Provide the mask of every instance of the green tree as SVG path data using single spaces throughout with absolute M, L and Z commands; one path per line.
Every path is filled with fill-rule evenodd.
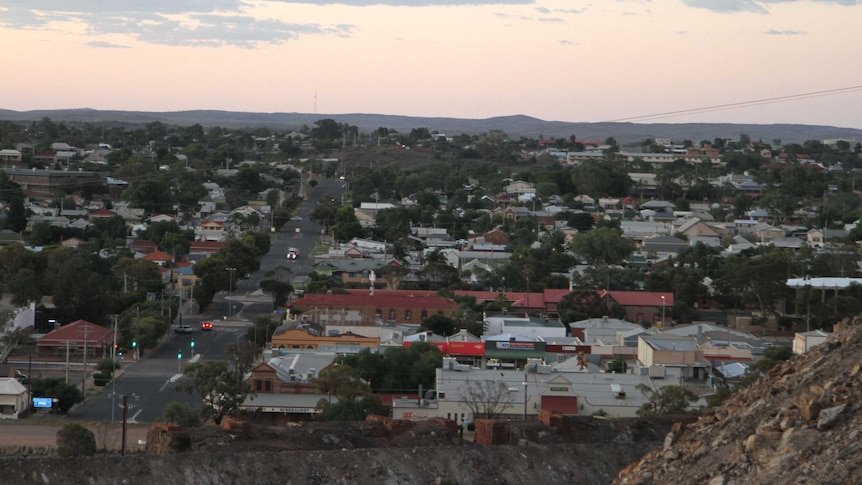
M 447 336 L 456 333 L 456 324 L 454 320 L 443 315 L 438 314 L 434 314 L 422 320 L 420 326 L 420 330 L 428 330 L 438 335 Z
M 224 361 L 207 360 L 193 363 L 186 366 L 184 373 L 191 380 L 177 386 L 178 390 L 190 393 L 195 392 L 203 398 L 203 404 L 200 415 L 205 419 L 209 419 L 218 425 L 225 416 L 233 416 L 238 412 L 239 407 L 252 392 L 251 386 L 241 378 L 245 370 L 238 359 L 232 359 L 232 366 Z
M 259 287 L 261 290 L 271 295 L 274 308 L 281 308 L 286 304 L 288 297 L 293 291 L 293 287 L 289 283 L 273 279 L 265 279 L 260 282 Z
M 576 254 L 584 258 L 592 265 L 606 265 L 619 263 L 629 256 L 634 250 L 634 244 L 629 238 L 623 238 L 620 230 L 614 228 L 600 227 L 595 230 L 579 234 L 572 241 L 571 248 Z
M 359 373 L 355 368 L 345 365 L 340 365 L 324 369 L 314 381 L 315 385 L 321 393 L 326 393 L 330 398 L 318 401 L 318 408 L 322 408 L 321 419 L 328 421 L 339 421 L 362 420 L 372 414 L 382 414 L 384 409 L 378 397 L 372 394 L 370 386 L 360 378 Z M 332 402 L 333 397 L 337 402 Z
M 698 400 L 698 396 L 690 390 L 680 386 L 664 386 L 655 390 L 644 384 L 637 384 L 636 389 L 643 393 L 647 398 L 649 402 L 644 403 L 636 413 L 641 417 L 660 416 L 671 414 L 682 414 L 691 412 L 689 407 Z
M 56 412 L 64 414 L 75 404 L 83 401 L 83 396 L 80 390 L 76 385 L 70 384 L 66 384 L 63 379 L 57 378 L 36 378 L 31 380 L 32 396 L 47 397 L 58 400 L 52 407 L 52 412 Z
M 56 433 L 57 454 L 62 457 L 71 457 L 94 456 L 96 452 L 96 442 L 94 433 L 85 427 L 77 423 L 67 423 Z
M 166 423 L 187 427 L 201 426 L 201 417 L 199 412 L 191 407 L 188 403 L 176 402 L 167 403 L 159 420 Z
M 335 215 L 335 223 L 333 227 L 334 238 L 338 241 L 348 241 L 356 237 L 363 237 L 364 231 L 356 216 L 352 206 L 346 205 L 338 209 Z
M 375 219 L 375 227 L 374 232 L 388 242 L 393 243 L 399 242 L 411 234 L 411 220 L 409 212 L 406 208 L 400 207 L 399 208 L 385 209 L 378 212 Z
M 436 369 L 442 365 L 442 357 L 437 347 L 424 342 L 417 342 L 406 348 L 394 348 L 381 355 L 365 349 L 356 354 L 348 356 L 342 359 L 342 364 L 356 369 L 360 377 L 371 384 L 376 391 L 385 393 L 412 392 L 421 386 L 426 389 L 432 389 L 435 384 Z
M 133 207 L 142 208 L 146 214 L 157 213 L 164 213 L 171 209 L 172 205 L 172 197 L 169 191 L 169 185 L 158 179 L 150 178 L 141 181 L 131 185 L 122 193 L 123 200 L 129 201 Z
M 29 332 L 25 329 L 13 329 L 12 327 L 14 314 L 8 309 L 4 309 L 0 311 L 0 362 L 5 362 L 11 353 L 15 350 L 24 346 L 32 341 Z

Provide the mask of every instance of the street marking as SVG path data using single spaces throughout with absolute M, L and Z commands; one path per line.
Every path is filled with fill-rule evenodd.
M 136 419 L 136 418 L 142 411 L 142 409 L 139 409 L 131 418 L 127 419 L 127 422 L 133 424 L 137 424 Z

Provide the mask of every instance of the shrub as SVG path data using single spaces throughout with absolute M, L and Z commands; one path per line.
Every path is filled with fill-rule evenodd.
M 94 456 L 96 452 L 96 440 L 93 432 L 81 425 L 76 423 L 69 423 L 59 430 L 56 435 L 57 445 L 57 454 L 62 457 Z
M 166 405 L 161 416 L 160 421 L 185 427 L 201 425 L 201 420 L 200 413 L 192 408 L 188 403 L 172 402 Z

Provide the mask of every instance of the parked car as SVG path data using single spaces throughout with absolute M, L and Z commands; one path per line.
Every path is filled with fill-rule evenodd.
M 213 329 L 213 325 L 211 322 L 207 321 L 201 323 L 201 330 L 205 331 L 209 331 Z
M 178 325 L 175 329 L 175 333 L 180 334 L 186 334 L 191 333 L 193 332 L 193 328 L 191 326 L 187 325 L 183 324 L 185 325 Z

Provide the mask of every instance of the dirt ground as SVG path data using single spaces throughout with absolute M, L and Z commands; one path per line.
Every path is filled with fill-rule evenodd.
M 56 434 L 68 421 L 59 420 L 55 421 L 36 423 L 31 421 L 25 422 L 0 421 L 0 449 L 5 448 L 32 447 L 37 448 L 45 447 L 50 448 L 56 447 Z M 122 425 L 118 423 L 81 423 L 94 433 L 98 449 L 106 449 L 114 451 L 120 451 L 122 442 Z M 127 437 L 126 450 L 128 454 L 143 450 L 149 427 L 145 425 L 127 425 Z

